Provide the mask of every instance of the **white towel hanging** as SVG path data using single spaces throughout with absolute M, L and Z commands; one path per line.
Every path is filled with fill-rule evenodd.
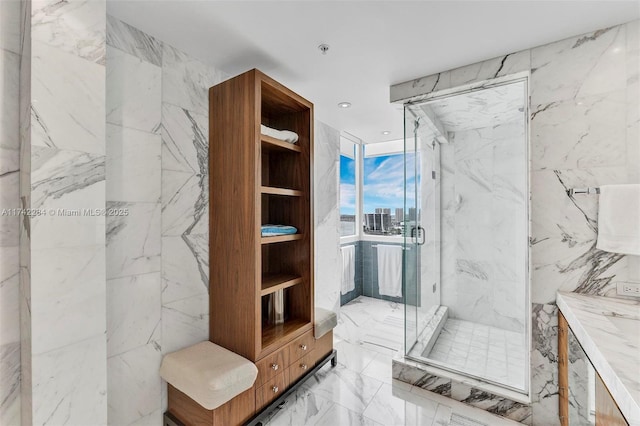
M 378 244 L 377 249 L 378 271 L 378 280 L 379 294 L 394 297 L 402 297 L 402 246 L 398 246 Z
M 342 271 L 341 294 L 347 294 L 355 289 L 355 248 L 354 244 L 349 246 L 341 247 L 342 261 Z

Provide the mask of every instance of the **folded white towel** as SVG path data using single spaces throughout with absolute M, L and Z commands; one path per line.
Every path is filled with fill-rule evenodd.
M 395 246 L 378 244 L 377 248 L 378 272 L 378 280 L 379 294 L 394 297 L 402 297 L 402 246 Z
M 268 136 L 287 142 L 294 144 L 298 141 L 299 137 L 297 133 L 287 130 L 278 130 L 261 124 L 261 133 Z
M 355 248 L 354 244 L 349 246 L 341 247 L 342 261 L 342 273 L 341 290 L 341 294 L 347 294 L 355 289 Z
M 640 184 L 629 184 L 625 185 L 605 185 L 600 187 L 598 219 L 598 231 L 597 248 L 609 252 L 633 255 L 640 255 Z

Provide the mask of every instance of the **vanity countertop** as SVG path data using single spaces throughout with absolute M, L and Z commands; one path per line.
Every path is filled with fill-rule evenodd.
M 556 303 L 595 369 L 601 377 L 624 416 L 631 425 L 640 425 L 640 301 L 585 295 L 574 293 L 558 292 Z

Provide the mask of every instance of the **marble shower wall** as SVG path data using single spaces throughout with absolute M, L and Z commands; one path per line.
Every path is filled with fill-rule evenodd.
M 20 334 L 19 225 L 19 217 L 2 214 L 0 218 L 0 384 L 0 424 L 20 424 L 20 350 Z M 20 33 L 21 13 L 20 1 L 2 1 L 0 5 L 0 71 L 2 84 L 0 84 L 0 210 L 20 207 L 19 188 L 20 165 L 19 160 L 19 110 L 19 94 L 21 47 Z
M 450 90 L 461 85 L 481 87 L 484 81 L 518 72 L 530 72 L 530 179 L 532 226 L 530 237 L 532 314 L 531 390 L 533 402 L 533 425 L 558 425 L 557 396 L 557 308 L 555 304 L 556 291 L 561 290 L 609 296 L 615 295 L 615 283 L 637 277 L 637 257 L 602 252 L 595 248 L 597 232 L 597 196 L 567 196 L 566 188 L 640 182 L 640 142 L 638 131 L 640 120 L 640 64 L 639 60 L 640 20 L 604 29 L 396 85 L 391 88 L 391 101 L 398 101 L 414 97 L 429 98 L 431 92 Z
M 441 303 L 448 308 L 451 317 L 522 333 L 525 327 L 526 246 L 515 241 L 525 242 L 527 237 L 526 197 L 526 160 L 525 126 L 521 114 L 519 121 L 503 123 L 490 127 L 460 131 L 448 135 L 452 142 L 440 146 L 443 209 L 441 215 L 442 247 L 442 296 Z

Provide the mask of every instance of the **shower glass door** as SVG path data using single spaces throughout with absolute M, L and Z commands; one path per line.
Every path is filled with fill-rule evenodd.
M 410 355 L 415 352 L 421 355 L 420 338 L 440 304 L 439 275 L 439 195 L 438 180 L 439 168 L 438 147 L 424 120 L 409 107 L 406 107 L 404 121 L 405 186 L 403 231 L 404 239 L 404 259 L 403 278 L 405 301 L 405 354 Z

